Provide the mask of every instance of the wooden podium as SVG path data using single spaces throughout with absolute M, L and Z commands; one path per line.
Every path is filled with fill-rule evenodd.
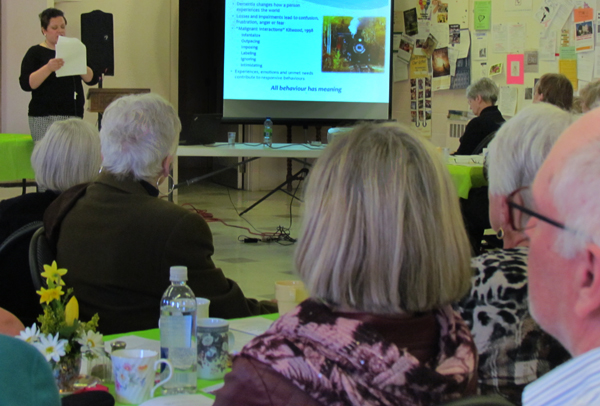
M 105 88 L 90 88 L 87 97 L 90 101 L 89 111 L 102 114 L 111 102 L 120 97 L 133 94 L 137 94 L 150 93 L 151 89 L 129 88 L 121 88 L 117 89 Z

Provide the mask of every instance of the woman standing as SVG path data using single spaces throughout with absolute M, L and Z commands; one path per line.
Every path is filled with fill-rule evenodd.
M 65 64 L 61 58 L 57 58 L 55 49 L 59 36 L 64 36 L 67 22 L 62 11 L 54 8 L 48 8 L 40 14 L 41 29 L 45 39 L 41 44 L 32 46 L 26 53 L 21 66 L 20 85 L 23 90 L 33 92 L 28 112 L 30 129 L 33 140 L 37 142 L 43 137 L 47 129 L 53 122 L 78 117 L 83 119 L 84 105 L 85 99 L 81 82 L 82 78 L 90 86 L 95 85 L 98 81 L 91 68 L 87 66 L 87 72 L 79 77 L 75 76 L 57 77 L 55 72 Z

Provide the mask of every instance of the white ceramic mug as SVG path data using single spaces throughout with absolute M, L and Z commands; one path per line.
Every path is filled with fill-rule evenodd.
M 308 294 L 302 281 L 294 280 L 290 280 L 286 281 L 279 281 L 275 283 L 275 297 L 277 301 L 279 313 L 282 314 L 286 313 L 293 309 L 296 305 L 308 298 Z
M 222 379 L 225 375 L 229 359 L 229 348 L 234 345 L 234 339 L 233 335 L 229 330 L 229 323 L 227 320 L 218 318 L 199 318 L 197 324 L 198 367 L 197 372 L 198 378 L 210 380 L 217 379 Z
M 172 378 L 173 369 L 171 363 L 165 359 L 158 359 L 158 354 L 156 351 L 140 349 L 123 349 L 114 351 L 111 355 L 113 368 L 113 374 L 115 385 L 116 401 L 125 404 L 139 404 L 153 397 L 156 389 L 164 384 Z M 161 362 L 169 366 L 169 373 L 167 378 L 154 385 L 156 374 L 156 368 Z
M 197 310 L 196 319 L 207 318 L 209 317 L 209 312 L 210 300 L 205 298 L 196 298 Z

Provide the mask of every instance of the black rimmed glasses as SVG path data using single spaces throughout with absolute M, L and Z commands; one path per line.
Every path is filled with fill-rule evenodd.
M 530 208 L 525 207 L 524 196 L 530 195 L 530 191 L 529 187 L 522 187 L 510 193 L 507 197 L 507 203 L 510 209 L 509 212 L 509 221 L 514 230 L 519 231 L 523 231 L 527 229 L 527 224 L 530 217 L 534 217 L 538 219 L 561 229 L 567 230 L 567 228 L 564 224 L 538 213 Z

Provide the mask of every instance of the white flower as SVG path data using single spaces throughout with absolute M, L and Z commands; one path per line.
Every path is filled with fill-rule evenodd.
M 39 351 L 44 355 L 47 361 L 53 360 L 57 363 L 60 359 L 60 357 L 65 355 L 65 345 L 67 342 L 67 340 L 58 338 L 58 332 L 54 337 L 50 334 L 46 335 L 39 335 L 40 341 L 34 344 Z
M 19 336 L 17 338 L 29 343 L 32 344 L 39 341 L 40 337 L 39 336 L 39 331 L 37 326 L 35 323 L 30 327 L 26 327 L 24 331 L 21 331 Z
M 82 345 L 81 350 L 82 353 L 90 352 L 96 356 L 102 355 L 104 347 L 103 338 L 102 334 L 90 330 L 86 332 L 83 336 L 78 337 L 76 341 Z

